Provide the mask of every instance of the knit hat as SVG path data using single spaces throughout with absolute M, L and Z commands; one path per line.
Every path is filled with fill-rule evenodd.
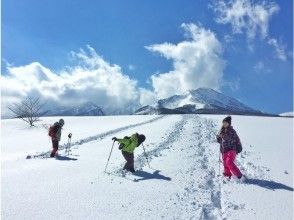
M 145 135 L 141 134 L 139 135 L 138 136 L 138 146 L 145 141 L 146 138 Z
M 231 125 L 231 120 L 232 120 L 231 116 L 227 116 L 227 117 L 223 119 L 223 123 L 224 122 L 230 123 L 228 124 Z
M 59 122 L 59 123 L 62 127 L 64 124 L 64 119 L 60 119 Z

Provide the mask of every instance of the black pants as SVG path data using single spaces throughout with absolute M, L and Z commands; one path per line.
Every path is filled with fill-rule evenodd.
M 58 149 L 59 144 L 58 140 L 52 139 L 52 145 L 53 149 L 50 155 L 50 157 L 54 157 Z
M 131 172 L 135 172 L 134 165 L 134 155 L 133 153 L 129 153 L 124 151 L 122 151 L 122 154 L 126 161 L 127 161 L 124 166 L 123 169 Z

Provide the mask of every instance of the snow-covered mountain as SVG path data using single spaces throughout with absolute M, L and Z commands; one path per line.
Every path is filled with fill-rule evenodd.
M 48 114 L 50 116 L 101 116 L 105 115 L 102 109 L 102 108 L 91 102 L 87 102 L 79 106 L 66 108 L 64 107 L 49 111 Z
M 235 114 L 263 115 L 265 114 L 248 106 L 233 98 L 225 95 L 212 89 L 208 88 L 198 88 L 200 89 L 186 91 L 183 95 L 175 95 L 168 98 L 159 100 L 154 104 L 149 106 L 145 106 L 137 110 L 134 114 L 167 114 L 180 113 L 184 114 L 195 113 L 218 113 L 218 114 L 222 113 L 226 114 L 228 113 Z
M 294 112 L 287 112 L 279 114 L 280 116 L 285 117 L 294 117 Z

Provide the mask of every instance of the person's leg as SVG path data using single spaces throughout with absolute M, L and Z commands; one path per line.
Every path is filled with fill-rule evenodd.
M 237 166 L 236 167 L 235 161 L 236 155 L 236 151 L 232 150 L 228 152 L 227 163 L 228 166 L 232 174 L 238 177 L 239 178 L 243 177 L 242 176 L 242 174 Z
M 134 165 L 134 154 L 133 153 L 129 155 L 129 171 L 134 172 L 135 172 Z
M 228 153 L 223 153 L 222 155 L 223 161 L 224 171 L 223 175 L 229 177 L 233 176 L 232 175 L 230 171 L 230 169 L 228 165 L 228 158 L 227 160 L 228 156 Z
M 127 162 L 126 163 L 124 167 L 124 169 L 128 170 L 129 171 L 133 172 L 135 171 L 134 168 L 134 154 L 121 151 L 123 152 L 123 155 Z
M 123 156 L 126 161 L 125 165 L 123 166 L 123 170 L 126 170 L 127 168 L 128 163 L 127 160 L 128 162 L 127 155 L 124 151 L 121 151 Z
M 50 157 L 54 157 L 55 156 L 58 149 L 58 141 L 56 140 L 52 140 L 52 145 L 53 149 L 50 155 Z

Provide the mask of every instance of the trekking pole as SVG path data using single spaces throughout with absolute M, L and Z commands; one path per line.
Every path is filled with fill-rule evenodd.
M 218 176 L 220 176 L 220 151 L 219 153 L 219 159 L 218 157 L 219 163 L 219 172 Z
M 107 162 L 104 172 L 105 174 L 106 172 L 106 170 L 111 156 L 114 145 L 115 141 L 113 141 L 113 142 L 109 156 Z
M 68 135 L 68 141 L 65 153 L 67 153 L 68 156 L 71 151 L 70 149 L 71 141 L 72 134 L 70 132 Z
M 143 144 L 142 142 L 142 145 L 143 149 L 146 159 L 147 163 L 149 167 L 150 168 L 151 168 L 148 160 L 147 154 L 145 150 L 145 148 Z
M 70 140 L 69 141 L 69 147 L 68 154 L 72 152 L 71 149 L 71 142 L 72 134 L 71 132 L 68 136 Z

